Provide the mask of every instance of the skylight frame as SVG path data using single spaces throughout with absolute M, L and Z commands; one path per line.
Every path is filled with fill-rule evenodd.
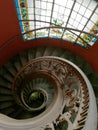
M 91 5 L 91 4 L 93 0 L 88 0 L 88 4 L 85 5 L 85 2 L 83 3 L 84 0 L 61 0 L 63 1 L 63 5 L 59 0 L 14 0 L 15 2 L 17 12 L 21 30 L 22 34 L 24 40 L 32 40 L 32 39 L 48 37 L 63 39 L 64 40 L 68 40 L 76 44 L 78 44 L 82 46 L 87 48 L 90 47 L 97 41 L 98 37 L 98 27 L 97 29 L 98 23 L 97 13 L 98 7 L 98 3 L 96 2 L 97 3 L 94 2 L 93 10 L 92 12 Z M 71 40 L 67 38 L 63 35 L 66 35 L 65 31 L 69 32 L 70 37 L 74 36 L 73 37 L 73 39 Z M 26 13 L 26 19 L 23 18 L 22 8 L 23 10 L 24 8 L 27 12 Z M 93 26 L 90 28 L 87 27 L 87 26 L 90 21 L 92 22 Z M 95 33 L 92 29 L 96 24 L 97 33 Z M 84 14 L 88 11 L 92 13 L 89 16 L 89 17 Z M 87 36 L 85 37 L 90 37 L 92 38 L 88 41 L 83 37 Z M 76 30 L 75 31 L 71 30 L 67 30 L 67 28 L 71 28 Z M 33 2 L 32 4 L 28 6 L 28 2 Z M 66 10 L 69 10 L 70 12 L 66 14 Z M 94 18 L 91 18 L 94 16 L 95 13 L 95 22 L 94 20 L 93 22 Z M 81 21 L 85 20 L 85 24 L 81 22 Z M 88 34 L 85 34 L 84 31 L 87 31 Z M 48 7 L 48 4 L 52 5 L 50 6 L 52 7 Z M 30 17 L 30 15 L 32 15 L 31 19 L 29 19 Z M 75 5 L 79 5 L 78 8 L 76 8 L 77 6 Z M 58 7 L 58 10 L 56 10 L 56 7 Z M 32 10 L 32 12 L 29 12 L 29 10 Z M 27 29 L 25 31 L 25 29 L 27 25 Z M 22 7 L 21 5 L 23 4 L 24 6 Z M 84 9 L 82 13 L 82 11 L 83 7 Z M 92 39 L 96 39 L 94 40 L 92 42 Z M 70 3 L 70 7 L 69 5 L 68 3 Z M 72 16 L 77 15 L 74 17 Z M 89 31 L 86 30 L 89 29 Z

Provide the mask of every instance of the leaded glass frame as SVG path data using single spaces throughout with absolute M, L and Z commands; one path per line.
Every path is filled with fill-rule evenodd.
M 97 41 L 98 37 L 98 4 L 96 1 L 92 0 L 14 0 L 15 2 L 17 12 L 20 26 L 22 34 L 24 40 L 29 40 L 39 38 L 49 37 L 53 38 L 57 38 L 70 41 L 83 47 L 89 48 L 90 47 Z

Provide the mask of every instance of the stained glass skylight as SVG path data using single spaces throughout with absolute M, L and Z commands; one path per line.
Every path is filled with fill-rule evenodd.
M 91 46 L 97 41 L 98 37 L 98 4 L 96 1 L 92 0 L 14 0 L 15 2 L 16 7 L 19 21 L 23 38 L 25 40 L 29 40 L 33 39 L 40 38 L 48 37 L 57 38 L 70 41 L 81 46 L 85 47 L 89 47 Z

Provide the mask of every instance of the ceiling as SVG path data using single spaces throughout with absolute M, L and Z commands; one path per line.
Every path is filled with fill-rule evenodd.
M 87 47 L 88 48 L 92 46 L 97 41 L 98 37 L 98 4 L 96 1 L 92 0 L 61 0 L 63 1 L 57 0 L 14 0 L 15 2 L 17 12 L 20 25 L 21 31 L 23 35 L 23 39 L 27 40 L 36 39 L 34 38 L 50 37 L 57 38 L 70 41 L 79 45 L 83 47 Z

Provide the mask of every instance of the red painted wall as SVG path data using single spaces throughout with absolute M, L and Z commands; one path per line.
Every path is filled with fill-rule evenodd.
M 0 66 L 3 66 L 1 65 L 7 61 L 5 60 L 7 60 L 18 52 L 24 49 L 28 48 L 32 46 L 46 45 L 57 46 L 70 50 L 76 54 L 82 56 L 85 60 L 91 64 L 94 69 L 94 70 L 98 72 L 98 42 L 92 47 L 91 48 L 87 50 L 81 47 L 68 42 L 55 39 L 50 39 L 52 38 L 46 39 L 39 39 L 31 41 L 25 42 L 23 41 L 21 37 L 19 37 L 15 39 L 9 43 L 5 42 L 12 37 L 13 37 L 18 34 L 21 34 L 17 17 L 16 8 L 15 10 L 14 0 L 0 0 L 0 33 L 0 46 L 4 45 L 4 43 L 5 43 L 9 44 L 2 49 L 0 49 Z
M 21 32 L 20 31 L 20 30 L 17 17 L 16 11 L 14 3 L 14 0 L 0 0 L 0 45 L 2 44 L 10 38 L 15 35 Z

